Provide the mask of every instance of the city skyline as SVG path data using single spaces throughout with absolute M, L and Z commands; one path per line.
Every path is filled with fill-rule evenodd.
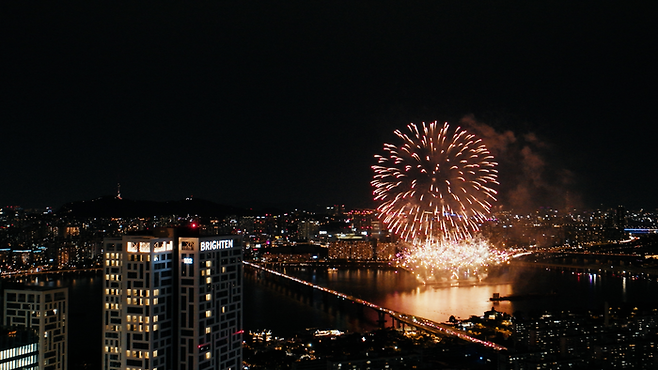
M 394 131 L 412 123 L 440 121 L 477 130 L 491 148 L 500 164 L 501 206 L 512 207 L 514 195 L 527 194 L 515 203 L 538 206 L 591 208 L 623 205 L 629 208 L 658 208 L 658 196 L 653 190 L 653 104 L 656 100 L 653 45 L 656 39 L 653 4 L 531 4 L 511 2 L 500 4 L 440 4 L 423 1 L 411 5 L 392 2 L 315 4 L 288 2 L 284 4 L 208 4 L 162 5 L 156 10 L 146 6 L 45 4 L 37 8 L 19 4 L 2 4 L 6 51 L 0 91 L 3 119 L 3 174 L 0 183 L 0 204 L 30 207 L 53 206 L 114 194 L 120 182 L 125 198 L 164 201 L 182 199 L 189 196 L 225 204 L 317 205 L 344 204 L 351 208 L 373 208 L 370 166 L 384 143 L 395 140 Z M 173 168 L 176 176 L 161 175 Z
M 362 332 L 359 338 L 376 336 L 375 328 L 397 329 L 398 335 L 426 337 L 415 329 L 403 330 L 406 324 L 441 335 L 437 359 L 467 361 L 459 349 L 466 340 L 486 354 L 488 368 L 513 368 L 516 364 L 559 361 L 595 364 L 606 362 L 643 364 L 655 351 L 655 330 L 658 322 L 655 295 L 645 294 L 656 287 L 656 212 L 627 213 L 623 207 L 604 211 L 567 214 L 547 209 L 526 216 L 502 211 L 482 226 L 482 234 L 498 247 L 514 253 L 514 261 L 490 264 L 482 273 L 421 278 L 399 260 L 406 244 L 383 229 L 374 210 L 349 210 L 339 206 L 322 216 L 303 211 L 281 214 L 216 217 L 187 214 L 143 217 L 84 214 L 68 212 L 30 214 L 19 209 L 0 208 L 2 243 L 0 250 L 0 269 L 3 281 L 20 281 L 71 289 L 67 326 L 70 368 L 82 368 L 165 367 L 186 358 L 191 369 L 223 364 L 256 361 L 253 339 L 267 333 L 309 333 L 309 327 Z M 334 360 L 308 339 L 303 339 L 305 351 L 296 351 L 291 361 Z M 4 320 L 23 319 L 25 315 L 14 310 L 26 298 L 7 290 Z M 278 345 L 280 339 L 270 344 L 283 354 L 295 343 Z M 65 310 L 59 308 L 35 316 L 45 317 Z M 565 347 L 559 338 L 578 336 Z M 414 361 L 413 357 L 401 359 L 396 351 L 395 361 Z M 343 355 L 351 345 L 338 348 Z M 125 200 L 110 199 L 114 203 L 129 203 Z M 37 311 L 40 298 L 33 298 Z M 242 338 L 245 356 L 240 355 Z

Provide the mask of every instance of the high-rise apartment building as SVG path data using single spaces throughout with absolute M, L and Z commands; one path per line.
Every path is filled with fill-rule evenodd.
M 234 237 L 206 236 L 200 237 L 180 237 L 169 235 L 165 237 L 145 236 L 128 236 L 104 240 L 105 257 L 104 326 L 103 370 L 128 369 L 188 370 L 205 369 L 237 369 L 242 366 L 242 251 L 240 238 Z
M 15 288 L 9 288 L 4 290 L 4 324 L 8 326 L 32 328 L 37 333 L 39 340 L 38 367 L 43 370 L 68 370 L 68 330 L 67 326 L 68 298 L 68 288 L 45 286 L 22 286 Z

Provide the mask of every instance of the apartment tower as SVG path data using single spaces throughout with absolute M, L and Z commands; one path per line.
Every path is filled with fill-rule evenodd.
M 242 251 L 240 239 L 234 236 L 179 237 L 169 228 L 159 236 L 126 236 L 105 240 L 105 286 L 103 302 L 103 369 L 154 370 L 239 369 L 242 365 Z
M 24 327 L 33 329 L 38 337 L 38 368 L 42 370 L 68 370 L 68 329 L 67 325 L 68 305 L 68 288 L 64 287 L 28 285 L 4 290 L 4 325 L 12 327 Z

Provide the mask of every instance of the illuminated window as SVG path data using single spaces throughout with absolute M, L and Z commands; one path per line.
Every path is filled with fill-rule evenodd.
M 210 310 L 207 310 L 206 312 L 206 316 L 207 318 L 211 317 L 212 314 Z
M 211 333 L 211 329 L 210 327 L 206 327 L 205 332 L 206 334 L 210 334 Z
M 136 244 L 132 242 L 128 242 L 126 246 L 126 249 L 128 252 L 135 253 L 137 252 L 137 246 Z
M 209 284 L 212 282 L 212 278 L 211 277 L 207 277 L 206 279 L 206 283 Z
M 211 267 L 212 263 L 211 261 L 206 261 L 206 267 Z
M 210 301 L 212 296 L 210 295 L 212 294 L 206 294 L 206 301 Z
M 211 357 L 211 352 L 207 352 L 205 355 L 206 360 L 207 359 L 210 359 Z

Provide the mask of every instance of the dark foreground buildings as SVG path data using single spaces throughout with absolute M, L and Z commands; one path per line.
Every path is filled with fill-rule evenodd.
M 29 285 L 17 285 L 4 290 L 3 320 L 5 325 L 12 328 L 7 333 L 7 337 L 27 338 L 19 334 L 25 329 L 34 331 L 36 342 L 34 346 L 29 342 L 29 347 L 15 347 L 21 349 L 9 356 L 31 354 L 14 364 L 23 364 L 18 367 L 13 367 L 0 363 L 0 370 L 21 369 L 31 369 L 31 360 L 33 351 L 37 362 L 38 369 L 47 370 L 68 370 L 68 288 L 64 287 Z M 0 355 L 0 361 L 6 359 L 3 351 Z
M 36 331 L 30 328 L 24 327 L 14 327 L 0 326 L 0 369 L 5 370 L 13 369 L 32 370 L 39 370 L 39 337 Z

